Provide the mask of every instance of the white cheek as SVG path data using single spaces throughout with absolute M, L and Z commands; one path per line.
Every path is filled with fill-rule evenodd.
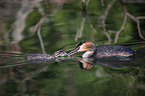
M 83 46 L 80 46 L 79 51 L 78 49 L 78 53 L 80 51 L 84 51 Z
M 89 57 L 95 52 L 93 51 L 89 51 L 85 52 L 82 56 L 83 57 Z

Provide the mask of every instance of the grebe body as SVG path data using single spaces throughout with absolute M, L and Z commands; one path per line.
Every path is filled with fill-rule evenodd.
M 94 56 L 98 58 L 105 57 L 120 56 L 127 57 L 131 56 L 136 53 L 136 50 L 131 49 L 125 46 L 114 45 L 110 45 L 108 46 L 104 46 L 96 47 L 96 52 L 95 50 Z
M 78 52 L 85 51 L 87 51 L 81 56 L 84 57 L 88 57 L 86 58 L 91 57 L 96 58 L 111 57 L 115 56 L 120 57 L 129 57 L 135 54 L 136 54 L 136 50 L 132 49 L 129 48 L 125 46 L 113 45 L 103 46 L 97 47 L 95 44 L 95 43 L 88 41 L 81 41 L 74 50 L 69 53 L 69 55 L 72 55 Z

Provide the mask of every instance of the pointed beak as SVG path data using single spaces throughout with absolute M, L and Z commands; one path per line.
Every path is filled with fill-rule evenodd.
M 79 48 L 77 48 L 72 51 L 67 54 L 70 56 L 78 52 Z

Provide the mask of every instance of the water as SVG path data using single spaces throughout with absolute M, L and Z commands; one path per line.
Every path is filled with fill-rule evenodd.
M 104 96 L 143 96 L 144 92 L 144 88 L 145 81 L 144 83 L 145 64 L 144 66 L 145 60 L 144 61 L 145 56 L 144 53 L 145 51 L 144 44 L 139 44 L 138 46 L 134 45 L 130 47 L 137 47 L 138 53 L 135 57 L 131 59 L 113 60 L 96 60 L 95 63 L 92 63 L 93 60 L 87 60 L 77 56 L 78 55 L 71 57 L 59 57 L 54 59 L 40 60 L 27 61 L 26 56 L 29 54 L 17 53 L 12 53 L 4 51 L 0 53 L 0 72 L 1 76 L 0 78 L 1 92 L 1 96 L 10 96 L 29 95 L 40 96 L 38 95 L 47 96 L 97 96 L 95 95 Z
M 87 9 L 82 10 L 82 4 L 81 0 L 11 0 L 1 0 L 0 3 L 0 12 L 4 14 L 0 14 L 0 96 L 144 96 L 145 92 L 145 42 L 139 37 L 136 23 L 133 19 L 128 16 L 125 23 L 124 17 L 124 13 L 120 1 L 116 0 L 111 1 L 107 0 L 91 0 L 86 0 L 88 5 Z M 81 57 L 82 53 L 77 53 L 70 57 L 62 57 L 52 58 L 52 56 L 56 51 L 61 50 L 69 52 L 75 48 L 78 43 L 83 40 L 89 40 L 93 42 L 98 46 L 102 46 L 110 43 L 113 44 L 117 41 L 116 45 L 123 45 L 133 49 L 137 50 L 137 54 L 131 58 L 117 58 L 94 59 L 95 58 L 86 59 Z M 134 4 L 136 2 L 125 4 L 127 10 L 134 18 L 140 16 L 144 17 L 144 3 L 140 3 Z M 26 57 L 36 53 L 40 55 L 45 52 L 48 54 L 43 57 L 37 60 L 26 59 Z M 140 18 L 140 31 L 142 32 L 139 34 L 145 37 L 144 30 L 144 22 Z M 125 25 L 121 26 L 124 21 Z M 104 18 L 106 21 L 100 20 Z M 110 8 L 107 11 L 106 8 Z M 104 21 L 105 25 L 102 25 Z

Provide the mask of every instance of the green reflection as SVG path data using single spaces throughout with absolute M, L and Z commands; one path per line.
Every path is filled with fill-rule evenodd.
M 105 23 L 106 29 L 108 33 L 111 40 L 110 44 L 114 43 L 116 35 L 114 31 L 118 31 L 121 27 L 124 19 L 124 13 L 121 2 L 117 0 L 90 0 L 87 7 L 87 15 L 82 14 L 82 4 L 81 0 L 44 0 L 40 3 L 40 7 L 37 6 L 33 7 L 32 11 L 28 14 L 25 20 L 25 26 L 22 33 L 23 37 L 21 41 L 12 41 L 13 36 L 12 35 L 14 28 L 13 24 L 16 18 L 16 10 L 14 9 L 20 10 L 20 7 L 19 7 L 13 6 L 18 4 L 20 6 L 22 4 L 19 2 L 11 3 L 4 0 L 0 1 L 1 8 L 0 6 L 0 12 L 3 14 L 0 14 L 0 59 L 0 95 L 5 96 L 33 95 L 37 96 L 123 96 L 129 94 L 128 96 L 144 96 L 145 92 L 144 91 L 145 87 L 144 64 L 145 61 L 144 56 L 145 51 L 144 46 L 144 40 L 142 45 L 142 40 L 139 36 L 136 22 L 128 16 L 123 30 L 120 33 L 117 42 L 118 45 L 122 45 L 124 42 L 129 44 L 124 44 L 139 51 L 139 55 L 136 56 L 135 61 L 129 62 L 121 67 L 115 67 L 100 65 L 98 63 L 90 70 L 84 70 L 80 69 L 78 61 L 50 62 L 36 63 L 36 62 L 32 64 L 27 62 L 23 53 L 29 54 L 34 53 L 42 53 L 39 39 L 37 34 L 38 28 L 34 28 L 40 20 L 45 17 L 47 18 L 41 25 L 40 33 L 47 53 L 52 55 L 56 51 L 60 49 L 67 51 L 74 49 L 78 41 L 85 40 L 89 40 L 96 43 L 99 46 L 108 43 L 108 38 L 104 32 L 105 32 L 102 24 L 101 17 L 110 2 L 115 1 L 111 7 L 108 12 Z M 144 3 L 124 3 L 128 12 L 135 17 L 144 16 Z M 142 36 L 145 36 L 144 27 L 145 24 L 143 19 L 139 20 Z M 79 33 L 82 27 L 82 35 L 75 40 L 78 31 Z M 10 3 L 11 7 L 15 11 L 11 12 L 7 8 L 6 12 L 5 10 Z M 104 1 L 104 9 L 102 6 L 100 1 Z M 43 14 L 38 10 L 43 9 Z M 118 65 L 123 63 L 118 62 Z M 10 12 L 11 14 L 5 14 Z M 31 2 L 32 1 L 26 0 L 27 1 Z M 27 14 L 22 14 L 23 16 Z M 35 29 L 34 31 L 30 29 Z

